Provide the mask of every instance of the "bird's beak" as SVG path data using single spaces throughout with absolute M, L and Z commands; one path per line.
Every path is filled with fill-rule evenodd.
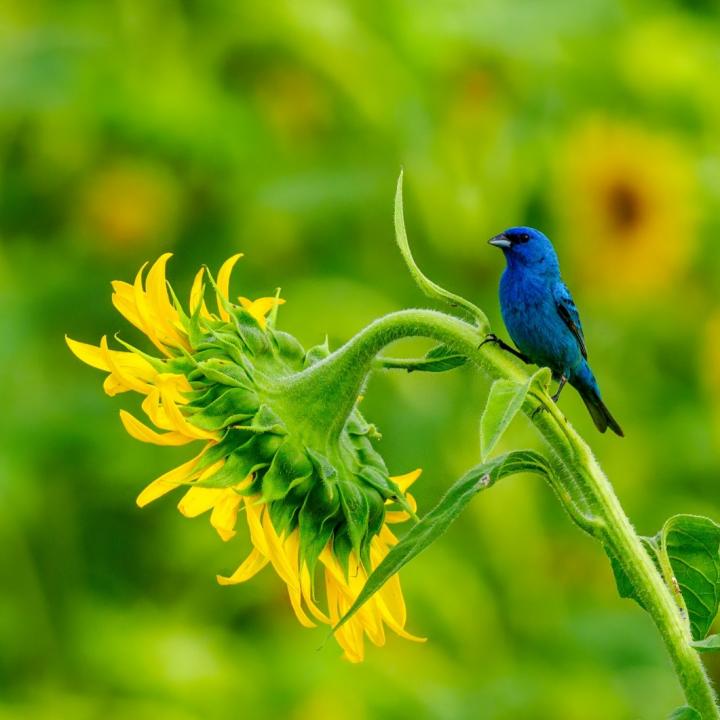
M 489 244 L 502 249 L 509 248 L 512 244 L 505 234 L 499 234 L 488 241 Z

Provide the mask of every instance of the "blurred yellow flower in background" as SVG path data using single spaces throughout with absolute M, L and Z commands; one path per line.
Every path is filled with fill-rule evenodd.
M 615 291 L 622 296 L 649 297 L 673 284 L 687 268 L 695 249 L 697 216 L 693 170 L 681 147 L 669 137 L 651 133 L 637 126 L 601 119 L 591 119 L 571 134 L 559 159 L 555 204 L 562 223 L 566 247 L 583 282 L 604 292 Z
M 179 189 L 175 178 L 159 165 L 134 161 L 117 161 L 103 168 L 90 178 L 81 198 L 79 221 L 90 237 L 101 244 L 101 249 L 111 254 L 125 253 L 141 247 L 154 247 L 176 235 L 180 206 Z

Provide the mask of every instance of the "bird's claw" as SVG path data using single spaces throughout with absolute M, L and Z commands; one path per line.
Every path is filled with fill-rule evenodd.
M 499 343 L 500 339 L 493 333 L 488 333 L 482 341 L 478 347 L 478 349 L 482 348 L 485 344 L 490 343 Z

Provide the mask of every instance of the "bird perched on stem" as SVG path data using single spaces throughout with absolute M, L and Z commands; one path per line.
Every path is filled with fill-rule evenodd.
M 578 311 L 571 295 L 561 277 L 558 259 L 552 243 L 541 231 L 528 227 L 514 227 L 492 238 L 488 243 L 503 250 L 507 264 L 500 283 L 500 299 L 503 321 L 519 352 L 492 334 L 484 342 L 495 342 L 527 363 L 550 368 L 559 385 L 553 399 L 556 403 L 566 382 L 576 388 L 585 403 L 596 426 L 603 433 L 609 428 L 622 438 L 624 433 L 603 402 L 597 382 L 587 361 L 587 352 Z

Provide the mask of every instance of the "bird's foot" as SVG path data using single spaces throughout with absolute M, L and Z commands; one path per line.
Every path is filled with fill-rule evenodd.
M 551 399 L 557 404 L 559 400 L 562 391 L 564 387 L 567 382 L 567 378 L 564 374 L 560 377 L 559 384 L 557 390 L 555 394 L 551 396 Z
M 482 348 L 485 344 L 490 343 L 498 345 L 504 351 L 508 352 L 522 361 L 526 364 L 532 364 L 532 361 L 525 355 L 508 344 L 496 335 L 493 333 L 488 333 L 478 347 L 478 349 Z

